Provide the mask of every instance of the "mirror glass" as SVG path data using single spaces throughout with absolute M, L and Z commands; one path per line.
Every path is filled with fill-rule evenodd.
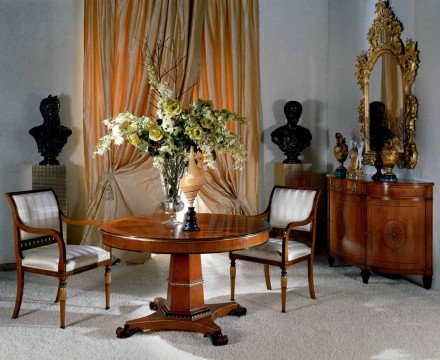
M 368 114 L 367 118 L 369 122 L 369 129 L 371 129 L 373 124 L 380 124 L 387 127 L 397 139 L 396 147 L 399 152 L 403 152 L 405 143 L 404 99 L 404 95 L 402 79 L 402 71 L 393 53 L 385 52 L 376 61 L 370 74 L 369 83 L 369 101 Z M 377 102 L 383 103 L 384 111 L 371 113 L 371 108 L 380 106 Z

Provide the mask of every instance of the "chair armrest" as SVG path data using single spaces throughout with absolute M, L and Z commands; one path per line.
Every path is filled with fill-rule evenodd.
M 68 217 L 62 213 L 61 216 L 62 221 L 68 223 L 68 224 L 84 226 L 85 225 L 92 225 L 100 227 L 104 223 L 98 220 L 87 219 L 79 220 L 73 219 Z
M 27 226 L 21 222 L 17 222 L 17 227 L 22 230 L 29 233 L 41 235 L 49 235 L 54 237 L 57 242 L 59 253 L 59 271 L 65 271 L 66 261 L 66 246 L 63 240 L 61 233 L 53 229 L 47 228 L 36 228 Z
M 22 230 L 29 233 L 43 235 L 48 235 L 53 236 L 56 240 L 61 242 L 64 244 L 62 237 L 60 233 L 54 229 L 48 228 L 37 228 L 26 226 L 25 224 L 21 223 L 17 223 L 16 225 Z
M 291 231 L 298 227 L 310 224 L 311 222 L 315 220 L 316 215 L 314 211 L 313 210 L 309 217 L 305 219 L 305 220 L 292 222 L 287 225 L 284 229 L 282 248 L 283 248 L 283 253 L 286 258 L 288 257 L 288 243 L 290 236 Z
M 68 217 L 62 213 L 61 214 L 61 220 L 69 224 L 82 226 L 86 225 L 90 225 L 100 227 L 104 224 L 104 222 L 97 220 L 87 219 L 79 220 L 73 219 Z M 112 254 L 112 248 L 108 246 L 105 246 L 105 249 Z
M 298 227 L 307 225 L 311 223 L 315 218 L 315 215 L 312 211 L 312 214 L 307 218 L 305 220 L 292 222 L 287 225 L 284 230 L 286 235 L 289 235 L 291 231 Z

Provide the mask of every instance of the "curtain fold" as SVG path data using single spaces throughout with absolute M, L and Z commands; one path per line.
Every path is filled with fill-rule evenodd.
M 246 147 L 248 155 L 245 171 L 234 171 L 231 155 L 218 155 L 218 169 L 208 171 L 208 182 L 200 192 L 200 196 L 206 208 L 213 212 L 255 214 L 257 210 L 259 139 L 260 89 L 259 79 L 258 0 L 210 0 L 85 0 L 84 25 L 85 48 L 84 71 L 84 146 L 87 187 L 89 195 L 89 208 L 86 217 L 106 220 L 118 217 L 154 212 L 163 197 L 163 192 L 159 172 L 154 168 L 148 155 L 142 155 L 131 145 L 116 146 L 102 157 L 91 157 L 99 139 L 107 132 L 102 120 L 126 111 L 139 115 L 155 116 L 154 99 L 150 97 L 144 53 L 166 39 L 173 39 L 177 54 L 188 54 L 179 65 L 177 87 L 185 90 L 197 83 L 193 91 L 185 92 L 181 98 L 186 104 L 194 97 L 212 99 L 217 107 L 222 107 L 239 113 L 247 119 L 248 125 L 236 125 L 232 130 L 240 136 Z M 86 227 L 82 243 L 97 246 L 100 242 L 100 235 L 96 229 Z M 129 262 L 140 262 L 146 257 L 135 253 L 121 252 L 116 255 Z M 174 60 L 171 52 L 163 52 L 159 60 L 164 67 L 170 67 Z
M 232 157 L 227 154 L 219 154 L 217 161 L 217 169 L 208 170 L 208 181 L 199 193 L 200 198 L 211 212 L 221 213 L 256 214 L 258 210 L 257 198 L 259 153 L 260 93 L 259 66 L 259 23 L 258 0 L 220 0 L 206 2 L 202 41 L 201 70 L 199 82 L 193 96 L 213 100 L 217 108 L 223 107 L 240 114 L 246 118 L 248 125 L 236 125 L 233 129 L 241 138 L 247 149 L 248 157 L 244 171 L 234 171 Z

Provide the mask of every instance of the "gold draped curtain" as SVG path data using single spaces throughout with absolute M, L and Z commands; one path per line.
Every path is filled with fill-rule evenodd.
M 219 154 L 217 161 L 217 169 L 208 170 L 209 179 L 199 193 L 202 201 L 211 212 L 222 213 L 235 213 L 249 215 L 258 213 L 257 200 L 259 149 L 260 84 L 259 79 L 259 21 L 258 2 L 250 0 L 221 0 L 217 1 L 207 1 L 202 34 L 201 68 L 199 82 L 193 96 L 208 99 L 213 99 L 216 106 L 226 108 L 241 114 L 247 119 L 247 125 L 239 125 L 234 129 L 240 136 L 247 149 L 248 159 L 244 171 L 234 171 L 231 155 Z
M 104 220 L 131 215 L 153 213 L 163 196 L 159 172 L 152 165 L 152 160 L 149 156 L 141 155 L 133 146 L 127 145 L 116 146 L 102 157 L 92 157 L 97 141 L 107 132 L 101 120 L 127 111 L 139 115 L 146 114 L 154 117 L 154 100 L 150 96 L 144 61 L 145 43 L 153 49 L 160 40 L 173 39 L 179 54 L 188 54 L 179 67 L 183 89 L 198 81 L 193 96 L 212 99 L 217 107 L 222 107 L 238 112 L 249 120 L 247 127 L 238 126 L 233 130 L 240 134 L 249 154 L 245 172 L 234 171 L 231 156 L 218 156 L 218 169 L 209 171 L 208 180 L 200 195 L 207 208 L 212 212 L 254 214 L 257 210 L 258 159 L 260 96 L 259 92 L 258 9 L 258 0 L 217 1 L 213 0 L 85 0 L 84 15 L 85 56 L 84 63 L 84 117 L 86 178 L 89 195 L 89 205 L 87 217 Z M 87 228 L 84 233 L 83 244 L 99 245 L 99 235 L 95 229 Z M 122 252 L 115 255 L 131 262 L 143 261 L 144 255 Z M 164 53 L 161 63 L 168 68 L 173 60 Z M 182 101 L 189 102 L 191 95 L 189 91 Z

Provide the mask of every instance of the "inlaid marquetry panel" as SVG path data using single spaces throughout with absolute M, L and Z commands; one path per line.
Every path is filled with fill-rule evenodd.
M 367 205 L 368 218 L 372 220 L 368 222 L 368 254 L 367 259 L 368 263 L 374 266 L 388 267 L 395 268 L 397 266 L 402 269 L 413 268 L 424 268 L 424 225 L 425 221 L 424 214 L 424 203 L 419 201 L 415 201 L 411 204 L 403 204 L 399 201 L 376 199 L 368 199 Z

